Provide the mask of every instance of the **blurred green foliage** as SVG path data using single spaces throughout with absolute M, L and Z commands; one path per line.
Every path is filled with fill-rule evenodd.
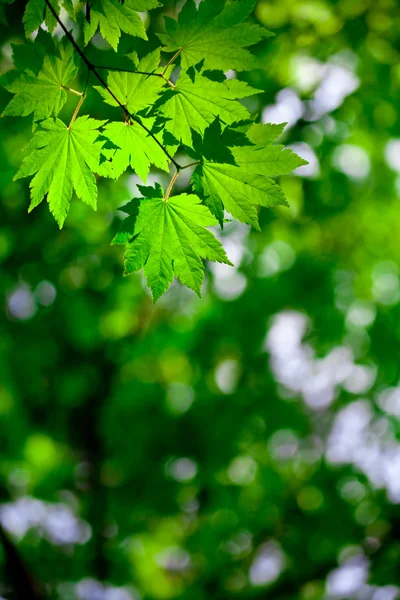
M 399 198 L 400 194 L 399 43 L 400 8 L 396 0 L 259 1 L 253 17 L 277 34 L 256 47 L 266 66 L 247 75 L 247 82 L 265 92 L 248 106 L 265 120 L 290 121 L 282 139 L 311 163 L 281 180 L 291 208 L 260 211 L 261 234 L 231 223 L 224 228 L 224 244 L 236 267 L 209 267 L 203 299 L 177 285 L 154 307 L 140 275 L 123 279 L 121 249 L 109 245 L 121 219 L 117 208 L 132 197 L 138 178 L 127 175 L 117 183 L 101 181 L 98 212 L 74 202 L 66 226 L 60 233 L 44 205 L 28 216 L 28 183 L 12 181 L 31 133 L 30 119 L 3 119 L 0 164 L 0 266 L 1 300 L 0 343 L 0 518 L 35 578 L 46 585 L 49 597 L 88 600 L 323 599 L 392 600 L 400 586 L 400 387 Z M 4 8 L 9 23 L 2 28 L 1 71 L 10 68 L 10 41 L 22 41 L 23 2 Z M 181 3 L 168 1 L 145 19 L 151 43 L 158 45 L 154 32 L 163 30 L 163 14 L 174 15 Z M 113 54 L 96 36 L 87 52 L 112 65 Z M 111 114 L 94 91 L 87 100 L 89 111 L 97 119 Z M 0 594 L 9 600 L 15 597 L 4 576 Z M 153 179 L 165 183 L 165 175 L 157 172 Z M 10 99 L 2 90 L 1 107 Z

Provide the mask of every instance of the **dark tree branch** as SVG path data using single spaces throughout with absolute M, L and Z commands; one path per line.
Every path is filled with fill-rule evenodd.
M 93 63 L 88 59 L 64 24 L 51 4 L 50 0 L 45 0 L 45 2 L 70 42 L 87 67 L 90 73 L 91 71 L 104 88 L 123 111 L 124 115 L 141 126 L 156 143 L 174 165 L 178 172 L 181 170 L 181 165 L 174 160 L 174 159 L 163 145 L 151 131 L 148 127 L 147 127 L 122 104 L 109 87 L 104 79 L 97 70 Z
M 153 76 L 161 78 L 164 78 L 162 73 L 148 72 L 131 69 L 116 67 L 111 66 L 93 65 L 93 69 L 96 69 L 114 71 L 124 73 L 128 73 L 142 75 Z
M 15 547 L 0 525 L 0 539 L 3 546 L 6 559 L 6 573 L 14 594 L 13 597 L 17 600 L 46 600 L 37 583 L 30 574 L 23 560 Z

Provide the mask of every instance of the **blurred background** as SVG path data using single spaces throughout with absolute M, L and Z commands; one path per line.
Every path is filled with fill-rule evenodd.
M 74 199 L 64 230 L 59 231 L 44 202 L 28 216 L 28 180 L 12 182 L 33 129 L 30 118 L 1 119 L 0 192 L 0 524 L 36 581 L 45 586 L 47 598 L 66 600 L 223 600 L 301 599 L 393 600 L 400 597 L 400 289 L 399 270 L 400 248 L 400 8 L 397 0 L 259 0 L 252 18 L 277 34 L 254 48 L 264 67 L 242 77 L 265 92 L 246 104 L 264 122 L 288 123 L 281 140 L 310 162 L 280 181 L 291 207 L 260 211 L 261 234 L 235 222 L 227 225 L 221 237 L 234 266 L 208 265 L 202 300 L 177 284 L 154 306 L 140 274 L 123 279 L 123 249 L 109 244 L 122 217 L 117 208 L 134 196 L 139 179 L 129 172 L 116 183 L 100 180 L 98 213 Z M 22 17 L 25 1 L 3 6 L 0 68 L 2 73 L 12 67 L 10 42 L 23 42 Z M 163 29 L 163 14 L 175 15 L 183 3 L 166 0 L 163 7 L 144 15 L 151 43 L 133 46 L 141 54 L 158 44 L 154 32 Z M 93 89 L 82 110 L 98 118 L 120 119 L 119 111 L 105 105 Z M 116 60 L 106 43 L 97 34 L 87 51 L 104 65 Z M 6 600 L 17 598 L 5 570 L 7 554 L 0 549 L 0 598 Z M 60 116 L 67 119 L 77 103 L 72 96 Z M 148 181 L 168 182 L 164 174 L 153 172 Z M 132 50 L 132 39 L 121 38 L 121 50 Z M 11 96 L 1 90 L 1 110 Z M 62 12 L 63 19 L 79 36 L 79 30 Z M 176 192 L 188 185 L 182 173 Z

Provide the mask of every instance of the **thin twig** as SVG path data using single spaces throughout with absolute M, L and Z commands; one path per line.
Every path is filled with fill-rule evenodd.
M 200 163 L 200 161 L 195 161 L 183 166 L 181 166 L 181 170 L 183 170 L 193 166 L 199 165 Z
M 100 69 L 118 72 L 125 73 L 144 75 L 148 77 L 152 76 L 157 77 L 162 79 L 171 87 L 175 90 L 175 85 L 165 76 L 164 72 L 160 73 L 152 72 L 138 71 L 138 70 L 122 68 L 118 67 L 106 66 L 93 65 L 93 69 Z
M 120 72 L 124 72 L 134 74 L 145 75 L 150 76 L 154 76 L 158 77 L 163 78 L 163 74 L 161 73 L 149 72 L 140 71 L 132 69 L 128 69 L 124 68 L 108 66 L 93 65 L 93 69 L 100 69 Z
M 109 87 L 104 79 L 96 69 L 89 59 L 86 56 L 63 23 L 49 0 L 45 0 L 46 5 L 47 5 L 68 39 L 80 57 L 86 65 L 89 71 L 92 72 L 104 88 L 123 111 L 125 115 L 142 127 L 155 142 L 174 165 L 179 172 L 182 166 L 177 163 L 167 150 L 148 127 L 147 127 L 123 105 Z
M 13 597 L 17 600 L 44 600 L 45 598 L 43 591 L 36 580 L 34 580 L 18 550 L 0 524 L 0 541 L 4 549 L 5 561 L 5 566 L 4 573 L 9 580 L 12 587 Z
M 177 169 L 170 182 L 166 191 L 165 196 L 163 200 L 165 202 L 167 202 L 169 198 L 174 184 L 179 175 L 181 169 Z

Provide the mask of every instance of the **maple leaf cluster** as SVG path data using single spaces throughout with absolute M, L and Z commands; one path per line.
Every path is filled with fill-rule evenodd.
M 175 277 L 200 295 L 204 274 L 204 259 L 231 264 L 219 240 L 207 227 L 223 225 L 227 214 L 259 230 L 258 208 L 287 204 L 283 191 L 273 179 L 306 163 L 295 154 L 276 143 L 285 125 L 258 124 L 242 100 L 260 92 L 238 78 L 228 79 L 225 74 L 230 69 L 240 72 L 261 66 L 248 48 L 269 36 L 269 32 L 249 20 L 256 0 L 204 0 L 196 7 L 194 0 L 187 0 L 176 19 L 165 17 L 165 31 L 158 34 L 161 46 L 139 59 L 135 52 L 122 57 L 129 68 L 94 67 L 60 19 L 60 2 L 56 0 L 29 0 L 24 17 L 26 36 L 38 30 L 35 40 L 23 45 L 13 44 L 14 69 L 2 76 L 0 82 L 13 96 L 3 111 L 3 116 L 34 116 L 34 134 L 26 149 L 27 153 L 15 178 L 30 177 L 31 211 L 46 198 L 51 212 L 61 228 L 65 221 L 73 194 L 95 210 L 97 205 L 97 176 L 117 179 L 130 168 L 145 182 L 152 167 L 169 172 L 171 165 L 177 169 L 169 188 L 139 186 L 142 195 L 121 208 L 127 216 L 113 242 L 125 244 L 125 274 L 142 270 L 156 300 L 167 290 Z M 121 34 L 148 39 L 140 13 L 160 6 L 159 0 L 90 0 L 83 25 L 83 38 L 86 45 L 97 31 L 117 53 Z M 87 92 L 72 89 L 80 69 L 87 69 L 87 78 L 95 76 L 97 85 L 92 86 L 106 103 L 119 109 L 119 118 L 112 121 L 93 119 L 88 115 L 78 116 Z M 173 195 L 172 186 L 183 167 L 174 158 L 178 150 L 186 152 L 195 168 L 191 178 L 192 194 Z M 58 118 L 69 93 L 79 96 L 78 105 L 68 125 Z M 77 20 L 73 0 L 63 0 L 61 4 L 71 19 Z M 51 35 L 58 23 L 65 34 L 60 41 Z M 167 62 L 162 55 L 174 54 Z M 40 28 L 44 21 L 49 33 Z

